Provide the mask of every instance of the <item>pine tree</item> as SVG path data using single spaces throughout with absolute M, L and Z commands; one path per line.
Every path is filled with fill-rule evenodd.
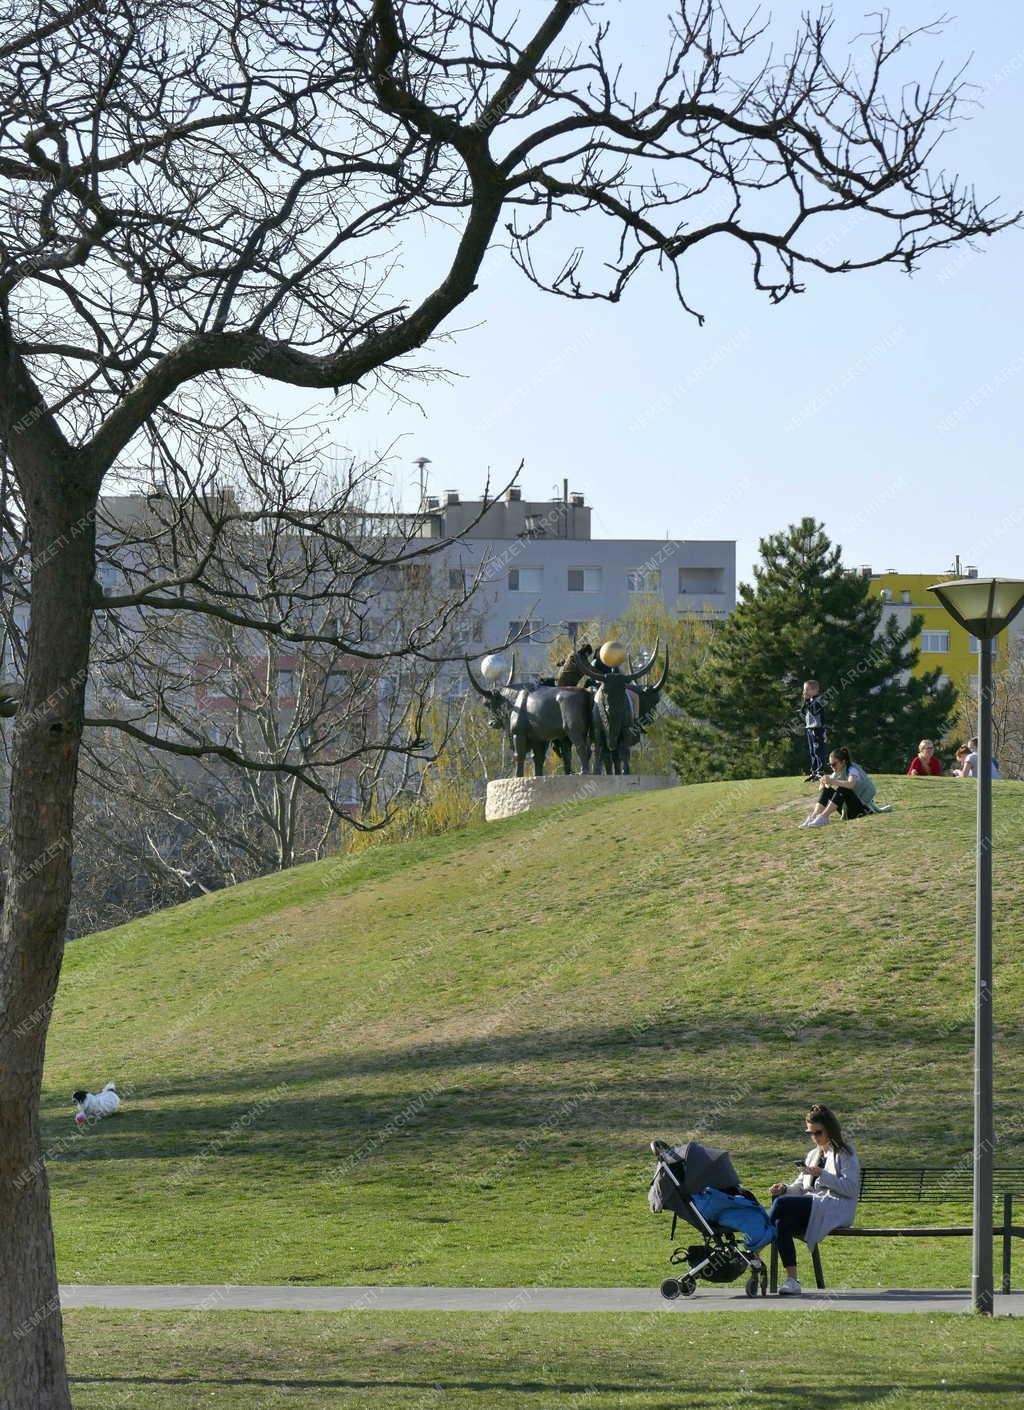
M 807 762 L 801 701 L 803 681 L 816 678 L 825 701 L 829 747 L 845 746 L 871 772 L 904 772 L 922 737 L 943 738 L 956 704 L 956 689 L 937 670 L 921 676 L 910 674 L 920 654 L 912 644 L 924 621 L 918 614 L 902 629 L 891 612 L 884 624 L 881 597 L 871 595 L 869 582 L 841 566 L 841 551 L 813 518 L 805 518 L 797 525 L 761 541 L 754 586 L 740 585 L 737 610 L 723 623 L 705 660 L 685 665 L 670 688 L 683 717 L 672 723 L 675 768 L 687 781 L 804 773 Z

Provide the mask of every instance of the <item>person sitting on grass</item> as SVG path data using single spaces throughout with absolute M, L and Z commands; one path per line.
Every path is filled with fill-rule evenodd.
M 939 776 L 943 773 L 941 763 L 935 753 L 935 743 L 929 739 L 924 739 L 920 741 L 917 755 L 912 760 L 907 771 L 907 776 Z
M 774 1200 L 768 1216 L 776 1228 L 776 1246 L 787 1277 L 778 1290 L 779 1296 L 801 1295 L 802 1287 L 797 1277 L 797 1264 L 794 1239 L 801 1238 L 811 1250 L 831 1231 L 852 1224 L 860 1191 L 860 1165 L 855 1149 L 844 1139 L 838 1119 L 827 1106 L 817 1103 L 811 1106 L 805 1118 L 806 1130 L 815 1143 L 804 1162 L 797 1162 L 798 1173 L 793 1181 L 773 1183 L 769 1191 Z
M 966 751 L 961 762 L 961 768 L 955 772 L 961 777 L 979 777 L 979 746 L 977 737 L 973 737 L 967 741 Z M 991 777 L 998 780 L 1002 777 L 997 760 L 993 757 L 991 761 Z M 960 759 L 960 751 L 958 751 L 957 759 Z
M 874 803 L 876 786 L 862 766 L 852 761 L 848 750 L 839 747 L 829 755 L 832 773 L 823 774 L 820 778 L 821 790 L 812 812 L 798 827 L 803 828 L 819 827 L 827 824 L 835 813 L 839 813 L 845 821 L 873 813 L 889 812 L 889 807 L 880 807 Z

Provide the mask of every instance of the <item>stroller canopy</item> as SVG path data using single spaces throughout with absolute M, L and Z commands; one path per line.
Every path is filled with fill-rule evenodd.
M 679 1181 L 683 1193 L 689 1195 L 708 1187 L 721 1190 L 740 1186 L 740 1180 L 727 1151 L 704 1146 L 694 1141 L 675 1148 L 663 1158 L 673 1167 L 672 1172 Z M 683 1166 L 681 1171 L 676 1168 L 677 1162 Z

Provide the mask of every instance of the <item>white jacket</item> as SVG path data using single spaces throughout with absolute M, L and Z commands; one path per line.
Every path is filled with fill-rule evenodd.
M 115 1083 L 109 1083 L 98 1093 L 86 1093 L 84 1100 L 79 1103 L 79 1109 L 89 1118 L 97 1118 L 109 1116 L 116 1112 L 120 1106 L 120 1099 L 115 1089 Z
M 816 1179 L 801 1172 L 787 1187 L 785 1193 L 789 1195 L 810 1195 L 814 1201 L 803 1242 L 811 1249 L 836 1228 L 852 1225 L 860 1191 L 861 1167 L 855 1150 L 841 1153 L 829 1148 L 824 1166 Z M 803 1164 L 817 1164 L 819 1153 L 816 1148 L 809 1152 Z

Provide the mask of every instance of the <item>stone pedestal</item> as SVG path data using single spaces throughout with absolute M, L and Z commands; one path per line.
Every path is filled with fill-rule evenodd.
M 575 803 L 592 799 L 631 794 L 678 786 L 679 780 L 674 776 L 636 774 L 624 775 L 569 775 L 560 774 L 540 777 L 510 778 L 490 781 L 486 788 L 485 819 L 490 821 L 541 808 Z

